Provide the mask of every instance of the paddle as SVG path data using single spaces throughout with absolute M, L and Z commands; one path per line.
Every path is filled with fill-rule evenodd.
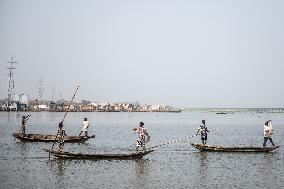
M 69 105 L 68 106 L 68 107 L 61 122 L 62 122 L 63 125 L 63 121 L 64 122 L 69 110 L 70 106 L 74 99 L 79 88 L 79 83 L 74 93 Z M 51 150 L 53 150 L 54 146 L 56 142 L 57 137 L 58 139 L 58 134 L 57 134 L 54 140 Z M 50 154 L 49 152 L 49 156 L 50 158 Z

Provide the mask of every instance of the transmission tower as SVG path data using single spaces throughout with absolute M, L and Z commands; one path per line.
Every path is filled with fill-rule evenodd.
M 40 77 L 40 79 L 38 81 L 38 90 L 39 100 L 42 100 L 42 98 L 44 90 L 43 85 L 44 81 L 42 77 Z
M 54 101 L 55 91 L 55 86 L 52 86 L 52 96 L 51 100 Z
M 10 58 L 10 61 L 8 61 L 9 66 L 7 68 L 9 71 L 9 79 L 8 96 L 8 106 L 12 105 L 13 100 L 14 102 L 15 92 L 15 85 L 14 78 L 15 72 L 14 72 L 16 68 L 15 65 L 16 64 L 18 64 L 18 62 L 14 61 L 14 57 L 12 55 Z

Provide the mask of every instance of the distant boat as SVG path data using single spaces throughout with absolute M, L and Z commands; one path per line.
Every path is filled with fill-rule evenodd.
M 56 136 L 58 135 L 52 135 L 34 134 L 27 134 L 23 135 L 22 133 L 13 133 L 12 135 L 16 138 L 22 141 L 33 142 L 53 142 L 55 141 L 57 137 Z M 82 136 L 64 136 L 64 142 L 74 143 L 79 142 L 83 142 L 89 139 L 94 138 L 95 138 L 95 135 L 91 135 L 93 136 L 86 136 L 88 137 Z
M 148 150 L 135 152 L 127 154 L 87 154 L 77 153 L 63 152 L 53 151 L 55 150 L 44 149 L 45 151 L 50 153 L 53 156 L 57 158 L 64 159 L 88 159 L 92 160 L 105 159 L 139 159 L 148 154 L 154 151 L 155 150 Z
M 171 110 L 167 112 L 174 113 L 179 113 L 183 110 Z
M 218 112 L 215 114 L 227 114 L 227 112 Z
M 199 144 L 191 143 L 192 146 L 201 151 L 219 152 L 271 152 L 279 148 L 281 146 L 267 147 L 229 147 L 205 145 Z

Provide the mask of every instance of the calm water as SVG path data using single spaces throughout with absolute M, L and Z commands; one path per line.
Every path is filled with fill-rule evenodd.
M 210 112 L 155 113 L 69 113 L 64 126 L 68 135 L 76 135 L 80 132 L 81 122 L 85 116 L 91 122 L 90 134 L 96 134 L 96 139 L 92 139 L 82 144 L 65 144 L 65 151 L 89 153 L 125 153 L 131 151 L 137 136 L 130 130 L 143 120 L 151 135 L 151 140 L 148 146 L 152 146 L 175 139 L 185 137 L 194 134 L 202 119 L 206 119 L 208 128 L 218 128 L 218 131 L 209 133 L 208 144 L 261 146 L 263 141 L 262 132 L 264 122 L 269 119 L 273 119 L 274 133 L 273 139 L 275 143 L 282 146 L 277 152 L 265 154 L 233 153 L 201 153 L 192 148 L 189 142 L 199 142 L 199 136 L 189 140 L 164 146 L 140 160 L 114 160 L 110 161 L 102 160 L 98 161 L 84 160 L 64 160 L 48 159 L 48 154 L 41 149 L 50 148 L 52 144 L 38 143 L 26 143 L 15 141 L 11 134 L 19 130 L 22 113 L 12 112 L 0 112 L 0 184 L 0 188 L 163 188 L 256 188 L 284 188 L 284 160 L 283 155 L 284 147 L 284 113 L 267 113 L 263 114 L 253 113 L 240 113 L 220 115 Z M 55 134 L 58 122 L 62 119 L 64 113 L 33 113 L 27 128 L 28 133 L 46 133 Z

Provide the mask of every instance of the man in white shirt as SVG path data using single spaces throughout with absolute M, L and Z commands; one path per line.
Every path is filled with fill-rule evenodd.
M 89 127 L 89 121 L 88 123 L 87 118 L 84 118 L 84 120 L 82 124 L 82 129 L 79 135 L 80 137 L 83 132 L 85 133 L 85 137 L 89 136 L 88 135 L 88 131 L 87 130 Z
M 272 123 L 272 121 L 270 120 L 268 121 L 264 124 L 264 140 L 263 147 L 266 147 L 266 143 L 268 139 L 269 140 L 274 148 L 275 144 L 273 143 L 272 136 L 273 132 Z
M 205 125 L 205 120 L 202 120 L 202 123 L 198 129 L 196 134 L 197 136 L 200 132 L 202 144 L 205 145 L 206 145 L 207 141 L 207 132 L 211 132 L 207 129 L 206 123 Z

